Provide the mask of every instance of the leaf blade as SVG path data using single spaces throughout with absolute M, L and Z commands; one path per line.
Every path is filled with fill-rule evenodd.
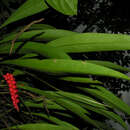
M 50 0 L 46 0 L 47 3 L 53 8 L 62 13 L 66 15 L 73 15 L 77 14 L 77 7 L 78 1 L 76 0 L 70 0 L 72 1 L 68 0 L 53 0 L 55 1 Z
M 107 51 L 124 50 L 130 50 L 130 39 L 129 35 L 113 34 L 94 33 L 93 33 L 84 33 L 80 34 L 77 34 L 75 35 L 62 38 L 49 42 L 48 45 L 50 45 L 54 47 L 59 47 L 63 50 L 68 53 L 73 53 L 90 52 Z
M 4 61 L 0 63 L 1 64 L 10 64 L 19 66 L 24 67 L 38 71 L 39 71 L 53 75 L 63 75 L 74 74 L 89 75 L 87 74 L 102 76 L 107 76 L 111 77 L 120 78 L 128 80 L 130 80 L 130 78 L 122 73 L 119 72 L 105 67 L 90 63 L 87 63 L 83 61 L 70 60 L 64 59 L 52 59 L 54 60 L 49 59 L 43 60 L 32 59 L 28 59 L 22 60 L 24 59 L 20 59 L 18 60 Z
M 48 7 L 43 0 L 36 0 L 38 1 L 34 0 L 27 0 L 24 4 L 17 9 L 5 22 L 1 27 L 0 25 L 0 28 L 2 28 L 9 24 L 17 21 L 29 16 L 33 15 L 42 11 L 46 10 Z
M 98 89 L 86 88 L 82 88 L 80 87 L 78 88 L 89 93 L 98 98 L 102 100 L 112 107 L 125 113 L 129 115 L 130 115 L 130 106 L 129 106 L 120 99 L 110 92 L 104 88 L 100 86 L 96 85 L 92 85 L 90 86 L 94 87 Z
M 103 66 L 117 70 L 122 71 L 128 71 L 129 73 L 130 69 L 129 68 L 123 67 L 121 66 L 108 61 L 104 61 L 94 60 L 87 60 L 87 62 L 99 65 Z

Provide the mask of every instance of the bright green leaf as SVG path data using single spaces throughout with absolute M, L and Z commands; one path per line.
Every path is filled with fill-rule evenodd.
M 59 79 L 71 82 L 77 82 L 81 83 L 94 84 L 101 84 L 103 83 L 97 80 L 94 80 L 90 78 L 76 77 L 62 77 Z
M 45 103 L 46 101 L 46 107 L 48 110 L 51 109 L 61 110 L 65 110 L 65 109 L 54 102 L 50 101 L 52 102 L 48 101 L 48 99 L 46 99 Z M 36 103 L 29 101 L 25 101 L 24 104 L 25 105 L 28 107 L 40 108 L 44 108 L 44 104 L 43 100 L 42 103 Z
M 17 54 L 23 54 L 34 53 L 42 55 L 43 57 L 52 58 L 71 59 L 66 53 L 57 48 L 51 47 L 52 46 L 47 46 L 44 44 L 36 42 L 27 42 L 24 44 L 21 43 L 23 42 L 16 42 L 13 48 L 13 51 L 14 53 L 17 49 Z M 11 47 L 11 44 L 4 44 L 0 46 L 0 54 L 9 54 L 9 51 Z M 20 47 L 22 48 L 19 48 Z
M 91 85 L 91 86 L 96 88 L 98 89 L 88 88 L 83 88 L 79 87 L 80 89 L 88 93 L 89 93 L 97 98 L 98 98 L 103 101 L 107 104 L 114 108 L 115 109 L 119 110 L 129 115 L 130 115 L 130 106 L 129 106 L 120 99 L 106 89 L 100 86 L 95 85 Z
M 16 60 L 9 60 L 1 62 L 0 64 L 10 64 L 31 69 L 42 72 L 47 73 L 53 75 L 61 75 L 74 74 L 89 75 L 87 74 L 102 76 L 108 76 L 118 78 L 122 78 L 128 80 L 130 80 L 130 78 L 122 73 L 119 72 L 105 67 L 104 66 L 100 66 L 95 64 L 89 63 L 82 61 L 71 60 L 57 59 L 50 59 L 42 60 L 32 59 L 28 59 L 22 60 L 24 59 L 20 59 Z
M 45 114 L 41 113 L 30 113 L 33 115 L 41 117 L 46 119 L 47 120 L 51 121 L 52 123 L 56 123 L 58 125 L 68 127 L 72 129 L 73 130 L 80 130 L 71 124 L 67 122 L 61 120 L 53 116 L 49 115 L 49 116 Z
M 88 105 L 81 104 L 81 106 L 83 106 L 88 110 L 92 111 L 101 115 L 102 115 L 107 118 L 117 122 L 120 124 L 127 130 L 127 126 L 125 122 L 123 121 L 121 117 L 113 112 L 107 110 L 101 109 L 95 109 L 95 107 Z
M 75 103 L 68 100 L 63 99 L 59 98 L 57 98 L 57 100 L 55 102 L 68 110 L 75 114 L 81 118 L 85 121 L 93 125 L 98 128 L 100 128 L 100 126 L 99 125 L 95 123 L 96 122 L 87 116 L 85 115 L 88 113 L 87 110 L 84 109 L 79 105 Z
M 104 61 L 92 60 L 88 60 L 85 62 L 87 62 L 99 65 L 103 66 L 117 70 L 122 71 L 128 71 L 129 73 L 130 69 L 128 68 L 126 68 L 121 66 L 108 61 Z
M 65 126 L 55 125 L 44 123 L 45 124 L 41 123 L 35 123 L 31 124 L 27 124 L 14 126 L 11 128 L 18 130 L 18 129 L 23 130 L 30 130 L 28 129 L 33 130 L 72 130 L 72 128 L 71 128 L 67 126 L 68 127 Z
M 85 104 L 87 104 L 91 105 L 95 107 L 95 109 L 98 108 L 106 109 L 104 104 L 102 104 L 91 98 L 87 96 L 76 93 L 72 93 L 59 91 L 60 92 L 55 92 L 65 97 L 70 100 L 75 101 L 76 101 L 78 105 L 78 102 L 81 102 Z
M 41 30 L 52 29 L 56 29 L 56 28 L 50 25 L 46 24 L 34 24 L 28 29 L 31 30 Z
M 77 14 L 77 8 L 78 0 L 45 0 L 51 7 L 62 13 L 66 15 L 73 15 Z
M 106 51 L 124 50 L 130 50 L 130 37 L 129 35 L 113 34 L 94 33 L 83 33 L 81 34 L 77 34 L 75 35 L 62 38 L 49 42 L 48 45 L 50 45 L 54 47 L 59 47 L 66 52 L 71 53 L 89 52 Z
M 1 27 L 0 25 L 0 29 L 1 28 L 9 24 L 17 21 L 27 17 L 30 16 L 31 16 L 38 13 L 43 11 L 47 9 L 49 7 L 45 4 L 44 0 L 27 0 L 24 4 L 17 9 L 5 22 Z
M 57 39 L 62 37 L 69 36 L 76 34 L 78 33 L 70 31 L 58 29 L 47 29 L 45 30 L 36 30 L 28 31 L 23 33 L 18 37 L 16 41 L 26 41 L 32 38 L 33 38 L 33 41 L 49 41 Z M 3 40 L 0 41 L 0 43 L 3 43 L 11 41 L 16 37 L 17 33 L 14 33 L 10 34 L 8 36 L 4 36 L 3 39 Z

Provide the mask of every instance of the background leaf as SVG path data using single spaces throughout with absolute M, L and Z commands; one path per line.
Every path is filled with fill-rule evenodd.
M 57 29 L 55 27 L 47 24 L 34 24 L 28 29 L 31 30 L 39 30 L 42 29 L 40 30 L 47 29 Z
M 69 123 L 59 119 L 50 115 L 49 116 L 45 114 L 41 113 L 33 113 L 33 112 L 30 114 L 41 117 L 47 120 L 57 124 L 58 125 L 65 126 L 71 128 L 73 130 L 80 130 L 74 126 L 73 125 Z
M 107 68 L 103 66 L 100 66 L 95 64 L 89 63 L 82 61 L 71 60 L 59 59 L 50 59 L 42 60 L 32 59 L 28 59 L 22 60 L 24 59 L 21 59 L 17 60 L 11 60 L 1 62 L 0 64 L 9 64 L 16 65 L 21 67 L 25 67 L 31 69 L 46 73 L 53 75 L 63 75 L 74 74 L 89 75 L 87 74 L 102 76 L 108 76 L 118 78 L 127 79 L 125 80 L 130 80 L 130 78 L 124 74 L 114 70 Z
M 1 27 L 0 25 L 0 29 L 1 28 L 9 24 L 17 21 L 27 17 L 30 16 L 31 16 L 35 14 L 43 11 L 47 9 L 49 7 L 45 4 L 44 0 L 27 0 L 24 4 L 17 9 L 5 22 Z
M 39 123 L 34 123 L 32 124 L 27 124 L 15 126 L 11 127 L 11 128 L 15 129 L 26 130 L 30 129 L 33 130 L 67 130 L 65 129 L 70 130 L 71 130 L 73 129 L 71 128 L 66 126 L 55 125 L 49 124 L 45 123 L 47 124 Z M 74 129 L 73 127 L 74 130 L 78 130 L 76 129 Z
M 77 82 L 91 84 L 103 84 L 103 83 L 97 80 L 94 80 L 89 78 L 77 77 L 69 77 L 65 76 L 67 77 L 62 77 L 59 79 L 71 82 Z
M 110 92 L 104 88 L 100 86 L 96 85 L 91 85 L 91 87 L 93 87 L 93 89 L 91 88 L 83 88 L 79 87 L 80 89 L 88 93 L 89 93 L 97 98 L 101 99 L 103 101 L 110 106 L 114 108 L 112 109 L 116 109 L 125 113 L 129 115 L 130 115 L 130 106 L 129 106 L 120 99 Z M 95 90 L 94 88 L 95 87 Z
M 66 15 L 73 15 L 77 14 L 77 8 L 78 0 L 45 0 L 51 7 L 62 13 Z
M 51 58 L 71 59 L 71 57 L 64 52 L 57 48 L 55 48 L 51 46 L 47 46 L 44 44 L 36 42 L 27 42 L 23 44 L 21 43 L 23 42 L 16 42 L 13 49 L 13 52 L 16 52 L 17 50 L 17 54 L 23 54 L 34 53 L 39 54 L 44 57 Z M 4 44 L 0 46 L 0 54 L 9 54 L 9 51 L 11 47 L 11 44 Z
M 57 39 L 62 37 L 74 35 L 72 34 L 78 34 L 75 32 L 70 31 L 59 29 L 45 29 L 43 30 L 33 30 L 22 33 L 17 39 L 16 41 L 25 41 L 30 39 L 30 41 L 32 37 L 33 39 L 33 41 L 49 41 Z M 13 34 L 9 34 L 7 37 L 7 35 L 2 38 L 4 39 L 0 41 L 0 43 L 3 43 L 11 41 L 16 37 L 17 33 L 11 33 Z
M 122 50 L 130 50 L 130 37 L 129 35 L 113 34 L 94 33 L 83 33 L 81 34 L 77 34 L 75 35 L 62 38 L 49 42 L 48 45 L 50 45 L 54 47 L 61 47 L 59 48 L 66 52 L 71 53 L 89 52 L 109 51 Z
M 130 69 L 129 68 L 123 67 L 114 63 L 113 63 L 109 61 L 105 61 L 93 60 L 89 60 L 85 61 L 87 62 L 95 64 L 104 66 L 110 68 L 121 71 L 128 71 L 129 73 Z

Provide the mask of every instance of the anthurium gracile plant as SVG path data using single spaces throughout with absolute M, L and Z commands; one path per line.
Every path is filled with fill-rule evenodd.
M 8 86 L 2 76 L 7 73 L 9 73 L 15 77 L 20 101 L 19 102 L 19 110 L 18 115 L 22 114 L 26 118 L 28 117 L 30 120 L 26 122 L 10 124 L 9 129 L 18 129 L 24 130 L 32 128 L 35 129 L 59 130 L 63 129 L 77 130 L 83 127 L 75 121 L 80 119 L 84 126 L 89 126 L 101 129 L 109 130 L 113 128 L 107 124 L 106 120 L 112 120 L 120 124 L 124 129 L 128 129 L 125 122 L 117 112 L 118 111 L 130 116 L 130 107 L 119 98 L 117 97 L 103 86 L 103 82 L 93 79 L 92 76 L 101 77 L 109 77 L 115 79 L 130 80 L 130 78 L 122 72 L 129 72 L 130 70 L 109 61 L 93 60 L 89 59 L 82 61 L 81 59 L 75 60 L 71 54 L 75 55 L 82 53 L 96 52 L 107 51 L 130 50 L 130 37 L 127 35 L 95 33 L 79 33 L 66 30 L 56 29 L 55 27 L 42 23 L 36 23 L 31 25 L 18 36 L 19 32 L 25 27 L 20 26 L 16 29 L 12 30 L 12 32 L 1 35 L 0 46 L 0 70 L 1 74 L 0 95 L 2 100 L 6 91 L 8 94 Z M 22 5 L 0 26 L 1 30 L 4 28 L 8 28 L 8 25 L 43 11 L 52 8 L 66 15 L 77 15 L 77 8 L 78 0 L 37 0 L 28 0 Z M 12 103 L 7 102 L 0 103 L 4 112 L 4 108 L 12 110 Z M 10 112 L 6 113 L 0 115 L 1 118 L 6 115 L 11 116 Z M 11 47 L 12 49 L 11 55 L 9 54 Z M 103 119 L 99 120 L 100 116 Z M 1 129 L 5 129 L 3 126 Z M 32 123 L 32 118 L 34 119 Z M 15 40 L 15 42 L 11 42 Z

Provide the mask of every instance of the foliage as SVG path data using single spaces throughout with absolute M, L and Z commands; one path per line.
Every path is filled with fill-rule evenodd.
M 19 27 L 8 34 L 3 34 L 0 43 L 0 66 L 1 78 L 4 73 L 8 72 L 13 73 L 17 80 L 17 85 L 19 90 L 20 100 L 20 113 L 16 113 L 24 117 L 25 123 L 23 120 L 5 127 L 15 129 L 27 129 L 31 128 L 36 129 L 72 129 L 76 130 L 86 127 L 95 127 L 99 129 L 103 129 L 108 130 L 113 129 L 107 124 L 106 119 L 111 119 L 120 124 L 124 129 L 128 129 L 124 121 L 117 111 L 120 111 L 130 116 L 130 107 L 120 99 L 103 87 L 103 83 L 92 78 L 92 76 L 99 76 L 123 79 L 130 81 L 129 77 L 121 72 L 130 70 L 110 62 L 88 60 L 82 61 L 81 59 L 75 60 L 73 56 L 80 53 L 104 51 L 129 50 L 130 48 L 130 40 L 129 36 L 125 35 L 104 34 L 90 33 L 79 33 L 63 30 L 56 29 L 48 25 L 40 24 L 33 24 L 30 28 L 21 34 L 16 40 L 13 46 L 11 44 L 15 37 L 21 29 L 21 27 Z M 8 25 L 32 15 L 36 14 L 49 8 L 50 6 L 60 12 L 67 15 L 75 15 L 77 11 L 77 0 L 73 0 L 71 3 L 66 0 L 56 0 L 53 2 L 49 0 L 44 1 L 42 0 L 37 1 L 33 0 L 28 0 L 17 10 L 9 17 L 1 27 L 1 29 L 4 27 L 8 28 Z M 12 109 L 11 101 L 7 98 L 5 101 L 0 103 L 2 107 L 3 114 L 0 115 L 1 118 L 8 115 L 8 117 L 13 118 L 11 115 Z M 1 99 L 5 99 L 5 94 L 8 94 L 6 83 L 1 81 L 0 88 Z M 13 47 L 13 52 L 10 56 L 9 53 L 11 47 Z M 79 123 L 79 118 L 83 123 L 83 127 Z M 99 120 L 100 115 L 103 120 Z M 27 118 L 31 119 L 28 122 Z M 23 13 L 25 11 L 28 13 Z M 1 125 L 2 129 L 4 129 Z

